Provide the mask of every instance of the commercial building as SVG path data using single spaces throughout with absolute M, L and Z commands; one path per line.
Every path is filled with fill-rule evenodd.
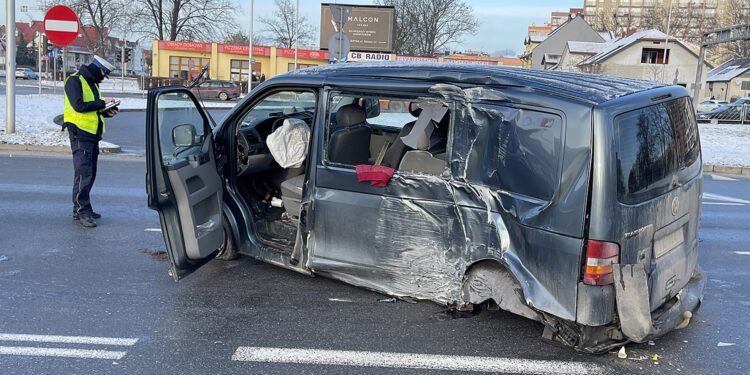
M 750 57 L 729 60 L 708 73 L 706 90 L 704 92 L 704 97 L 712 97 L 719 100 L 730 101 L 730 102 L 742 97 L 750 97 Z
M 247 81 L 250 73 L 249 54 L 249 45 L 241 45 L 198 42 L 154 40 L 152 44 L 153 77 L 160 77 L 182 79 L 190 79 L 198 73 L 203 66 L 209 65 L 208 76 L 213 79 L 239 81 Z M 252 71 L 259 75 L 264 74 L 268 77 L 294 70 L 295 66 L 295 50 L 291 49 L 262 46 L 253 46 L 253 64 Z M 299 49 L 297 53 L 297 64 L 298 68 L 328 64 L 328 51 Z
M 195 42 L 157 41 L 152 44 L 153 77 L 157 77 L 188 80 L 197 75 L 203 66 L 209 65 L 208 75 L 213 79 L 239 81 L 247 81 L 249 72 L 249 46 L 229 44 Z M 434 57 L 400 56 L 388 53 L 362 52 L 349 52 L 348 62 L 367 61 L 427 61 L 510 66 L 520 67 L 523 63 L 516 58 L 456 54 L 447 56 Z M 264 74 L 267 78 L 295 70 L 295 50 L 290 49 L 262 46 L 253 46 L 253 70 L 257 75 Z M 299 68 L 329 64 L 329 55 L 327 51 L 300 49 L 297 56 Z

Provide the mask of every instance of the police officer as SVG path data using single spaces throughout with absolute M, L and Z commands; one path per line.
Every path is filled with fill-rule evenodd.
M 68 130 L 74 162 L 74 178 L 72 194 L 73 208 L 73 218 L 85 227 L 97 227 L 96 219 L 101 218 L 100 214 L 93 211 L 89 194 L 96 177 L 99 149 L 98 145 L 104 131 L 104 118 L 116 115 L 118 111 L 116 107 L 103 112 L 107 103 L 112 102 L 112 97 L 105 100 L 101 97 L 98 84 L 104 80 L 114 68 L 112 64 L 96 55 L 92 63 L 81 67 L 78 71 L 66 79 L 65 83 L 64 110 L 64 123 L 63 128 Z

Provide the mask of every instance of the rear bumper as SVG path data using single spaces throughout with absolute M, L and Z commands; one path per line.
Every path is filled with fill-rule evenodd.
M 661 336 L 672 330 L 685 319 L 685 313 L 695 311 L 702 302 L 706 280 L 704 271 L 697 265 L 688 283 L 677 294 L 674 298 L 652 313 L 649 308 L 648 289 L 647 284 L 648 280 L 642 265 L 618 265 L 615 270 L 615 292 L 617 300 L 617 307 L 621 328 L 625 337 L 634 342 L 644 342 Z

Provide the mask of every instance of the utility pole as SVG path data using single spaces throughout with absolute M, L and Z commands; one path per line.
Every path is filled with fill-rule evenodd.
M 15 76 L 16 44 L 15 35 L 16 37 L 15 16 L 15 0 L 6 0 L 6 52 L 5 56 L 6 74 L 6 134 L 10 134 L 15 133 Z
M 252 84 L 253 60 L 253 10 L 254 0 L 249 0 L 249 31 L 248 35 L 249 43 L 249 61 L 248 82 L 248 86 L 247 93 L 249 94 L 251 90 Z
M 298 68 L 298 52 L 299 42 L 298 44 L 299 38 L 299 0 L 296 1 L 295 16 L 295 44 L 294 67 L 296 71 Z
M 37 31 L 37 50 L 38 70 L 39 74 L 38 79 L 38 93 L 41 94 L 42 92 L 42 76 L 41 78 L 42 70 L 42 60 L 44 45 L 44 34 Z
M 121 40 L 123 41 L 122 45 L 121 54 L 121 92 L 124 92 L 124 82 L 125 62 L 125 44 L 126 42 L 124 38 Z
M 662 79 L 663 83 L 666 83 L 666 69 L 668 52 L 669 52 L 668 48 L 670 35 L 670 31 L 672 16 L 672 9 L 673 2 L 670 0 L 669 7 L 668 16 L 668 20 L 666 36 L 664 52 L 663 61 L 662 75 Z

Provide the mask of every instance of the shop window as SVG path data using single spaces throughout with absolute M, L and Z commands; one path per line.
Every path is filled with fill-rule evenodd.
M 230 60 L 230 80 L 240 82 L 246 82 L 248 78 L 248 70 L 249 64 L 248 60 Z M 254 71 L 259 78 L 261 69 L 261 64 L 256 61 L 253 65 L 253 73 Z
M 669 60 L 670 50 L 666 50 L 666 63 L 664 60 L 664 48 L 643 48 L 642 51 L 641 63 L 650 64 L 668 64 Z
M 177 56 L 171 56 L 169 60 L 170 64 L 169 73 L 169 77 L 186 80 L 190 80 L 199 74 L 203 67 L 209 64 L 210 60 L 209 58 L 201 58 Z

